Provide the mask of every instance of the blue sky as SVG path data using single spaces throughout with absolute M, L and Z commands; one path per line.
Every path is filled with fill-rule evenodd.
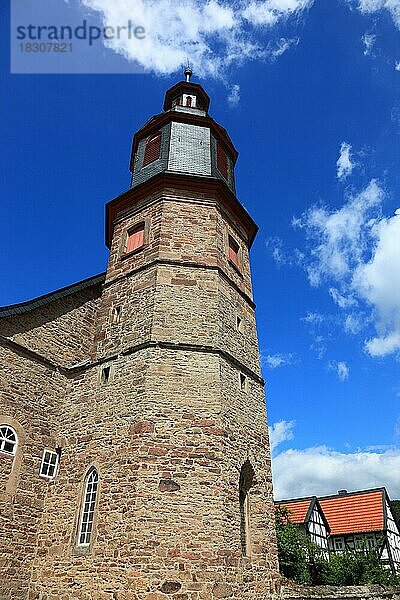
M 150 117 L 161 110 L 165 90 L 181 78 L 181 65 L 188 54 L 194 64 L 195 76 L 211 96 L 210 114 L 227 129 L 240 154 L 236 168 L 237 195 L 261 228 L 251 253 L 260 344 L 274 451 L 274 478 L 277 497 L 331 493 L 341 488 L 355 489 L 386 484 L 392 497 L 400 497 L 400 216 L 394 213 L 400 206 L 400 0 L 278 0 L 229 2 L 110 0 L 74 0 L 67 4 L 77 22 L 84 17 L 108 24 L 125 23 L 128 17 L 146 28 L 146 41 L 114 40 L 106 50 L 100 40 L 94 50 L 97 57 L 88 71 L 132 70 L 132 74 L 10 75 L 10 14 L 5 2 L 1 6 L 1 82 L 0 113 L 2 148 L 0 191 L 3 209 L 1 306 L 23 301 L 100 272 L 106 269 L 107 253 L 104 243 L 104 204 L 129 187 L 129 157 L 132 134 Z M 146 74 L 134 73 L 144 67 Z

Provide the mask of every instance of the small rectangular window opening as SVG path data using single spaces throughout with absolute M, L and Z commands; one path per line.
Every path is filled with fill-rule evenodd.
M 121 307 L 119 306 L 114 306 L 112 310 L 112 324 L 118 324 L 120 323 L 121 313 Z
M 56 474 L 56 470 L 58 465 L 59 453 L 48 450 L 44 450 L 40 470 L 40 475 L 49 479 L 53 478 Z
M 226 180 L 228 180 L 228 160 L 227 155 L 219 143 L 217 145 L 217 165 L 219 172 L 223 175 Z
M 230 236 L 228 240 L 229 244 L 229 259 L 235 266 L 239 268 L 239 246 L 235 240 Z
M 101 372 L 101 381 L 102 383 L 106 383 L 108 382 L 110 378 L 110 374 L 111 368 L 112 367 L 108 366 L 103 368 Z
M 148 138 L 145 144 L 145 146 L 142 166 L 144 167 L 151 163 L 160 158 L 161 146 L 161 133 L 160 131 Z
M 126 243 L 125 248 L 125 253 L 130 253 L 140 248 L 144 245 L 144 223 L 141 223 L 128 230 Z
M 237 316 L 236 319 L 236 330 L 240 332 L 242 332 L 242 318 L 239 316 Z
M 242 373 L 240 373 L 240 389 L 245 392 L 246 390 L 247 392 L 247 377 Z

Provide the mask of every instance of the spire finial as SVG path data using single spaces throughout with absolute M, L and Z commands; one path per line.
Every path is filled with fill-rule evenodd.
M 191 70 L 189 59 L 187 59 L 187 66 L 184 72 L 185 77 L 187 82 L 190 82 L 190 79 L 193 73 L 192 68 Z

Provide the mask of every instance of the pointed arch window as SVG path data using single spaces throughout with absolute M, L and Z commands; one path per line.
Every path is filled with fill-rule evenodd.
M 143 162 L 143 167 L 151 163 L 160 158 L 161 144 L 161 131 L 160 131 L 148 138 L 145 147 Z
M 242 556 L 245 557 L 250 557 L 251 542 L 250 533 L 250 489 L 253 483 L 254 475 L 254 471 L 249 461 L 246 461 L 241 470 L 239 482 L 239 494 L 240 516 L 240 536 Z
M 88 473 L 86 478 L 85 489 L 78 533 L 78 546 L 89 546 L 93 530 L 93 525 L 98 488 L 99 478 L 97 470 L 95 468 L 91 468 Z
M 8 425 L 2 424 L 0 427 L 0 452 L 14 456 L 16 453 L 18 440 L 17 435 L 14 429 Z

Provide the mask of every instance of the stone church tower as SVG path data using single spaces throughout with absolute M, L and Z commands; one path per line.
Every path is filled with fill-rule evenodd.
M 132 187 L 106 206 L 106 240 L 111 252 L 107 272 L 32 301 L 0 309 L 1 370 L 0 375 L 0 599 L 41 600 L 158 600 L 267 599 L 276 594 L 278 576 L 268 435 L 250 276 L 249 251 L 256 233 L 256 225 L 236 197 L 234 175 L 236 151 L 226 131 L 208 115 L 209 98 L 201 86 L 191 82 L 188 70 L 186 80 L 167 90 L 163 112 L 151 118 L 134 136 L 131 164 Z

